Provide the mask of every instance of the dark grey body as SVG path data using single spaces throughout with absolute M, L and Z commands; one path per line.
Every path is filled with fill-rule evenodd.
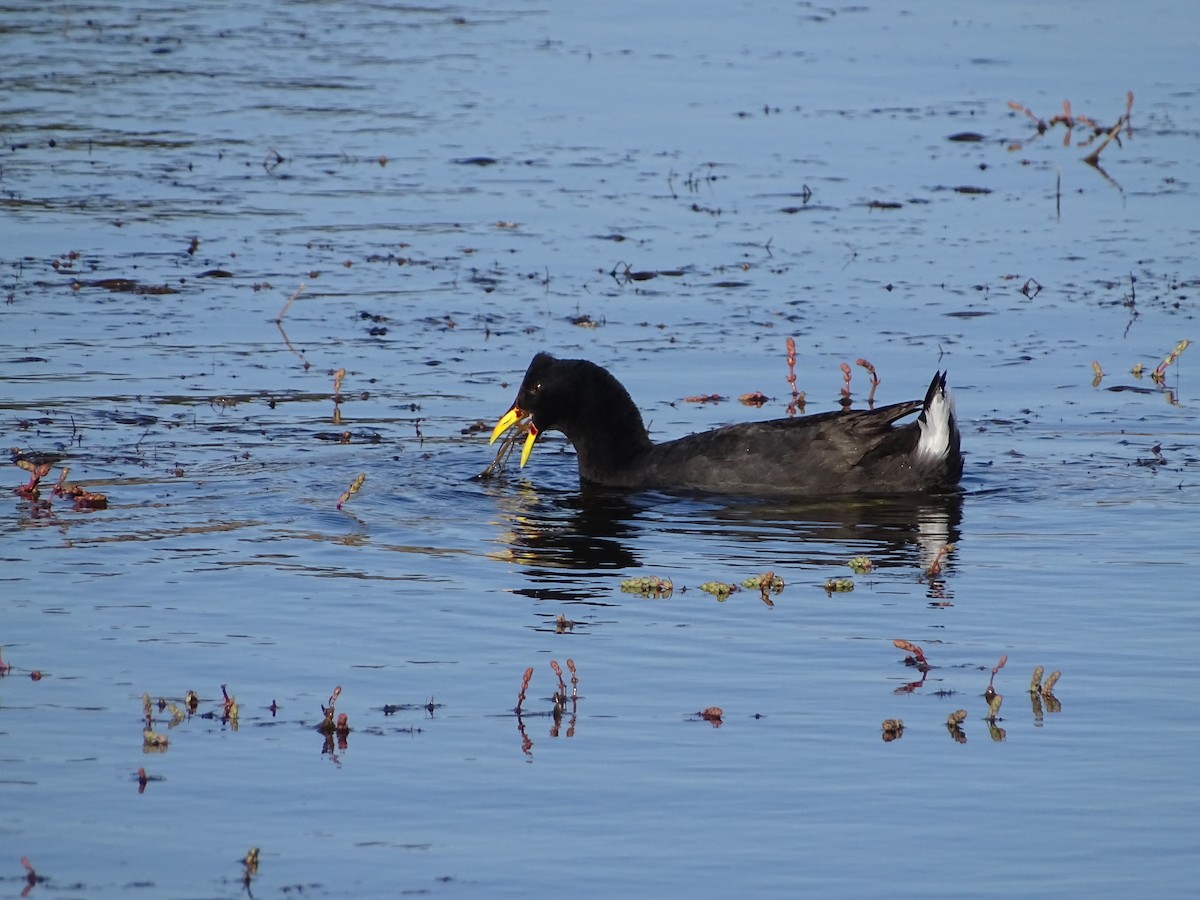
M 953 489 L 960 479 L 963 465 L 959 434 L 942 372 L 935 375 L 923 401 L 908 401 L 870 410 L 837 411 L 804 417 L 736 424 L 658 444 L 649 440 L 640 414 L 624 387 L 606 370 L 586 360 L 561 360 L 539 353 L 530 365 L 517 397 L 517 407 L 530 413 L 539 432 L 559 429 L 576 448 L 581 479 L 610 487 L 785 497 L 811 497 L 840 495 L 928 493 Z M 942 417 L 937 429 L 925 424 L 930 413 Z M 918 412 L 916 420 L 897 426 L 895 421 Z M 922 433 L 929 430 L 927 445 L 936 438 L 936 445 L 921 447 Z

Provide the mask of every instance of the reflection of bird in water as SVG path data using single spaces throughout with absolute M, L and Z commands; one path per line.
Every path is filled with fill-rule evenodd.
M 962 494 L 779 501 L 751 498 L 673 496 L 649 491 L 635 494 L 587 484 L 582 491 L 542 491 L 525 484 L 517 491 L 496 491 L 497 502 L 504 511 L 503 551 L 492 556 L 526 567 L 537 583 L 517 591 L 543 599 L 591 603 L 609 600 L 608 585 L 578 579 L 579 573 L 627 572 L 649 566 L 674 568 L 690 557 L 720 559 L 730 566 L 778 567 L 843 565 L 851 557 L 866 553 L 878 569 L 917 567 L 923 572 L 946 544 L 958 543 L 963 503 Z M 678 548 L 664 561 L 663 547 Z

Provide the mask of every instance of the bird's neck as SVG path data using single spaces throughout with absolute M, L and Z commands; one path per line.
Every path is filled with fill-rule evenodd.
M 653 446 L 640 413 L 625 389 L 613 380 L 609 390 L 601 392 L 582 405 L 570 422 L 563 430 L 575 447 L 581 476 L 592 481 L 606 481 L 629 465 Z

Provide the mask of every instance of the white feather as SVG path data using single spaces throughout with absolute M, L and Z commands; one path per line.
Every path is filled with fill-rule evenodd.
M 946 457 L 950 447 L 951 423 L 954 412 L 953 400 L 946 388 L 942 387 L 935 391 L 928 404 L 919 417 L 920 437 L 916 451 L 919 458 L 929 459 L 941 459 Z

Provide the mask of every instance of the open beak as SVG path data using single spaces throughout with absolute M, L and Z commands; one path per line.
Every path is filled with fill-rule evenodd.
M 512 427 L 519 427 L 522 421 L 530 415 L 515 405 L 497 422 L 492 434 L 489 443 L 494 443 L 499 436 Z M 539 436 L 539 431 L 530 419 L 528 433 L 521 453 L 520 466 L 524 467 Z

